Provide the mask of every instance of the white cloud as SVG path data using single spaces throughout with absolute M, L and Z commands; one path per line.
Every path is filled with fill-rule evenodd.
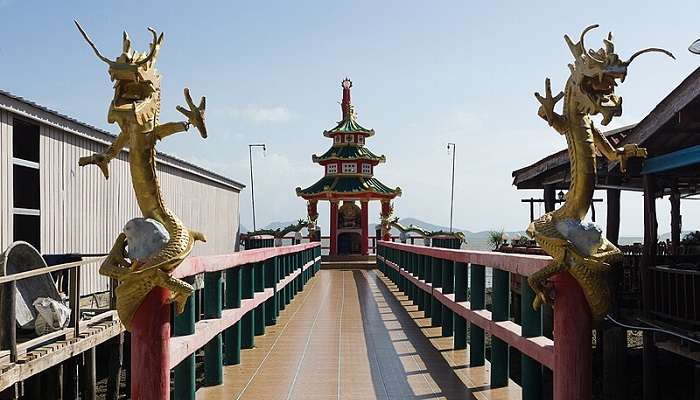
M 285 106 L 273 106 L 269 107 L 253 105 L 248 105 L 241 107 L 232 107 L 220 110 L 219 113 L 236 120 L 240 120 L 258 124 L 263 123 L 272 123 L 276 124 L 289 122 L 299 117 L 298 114 L 290 110 Z

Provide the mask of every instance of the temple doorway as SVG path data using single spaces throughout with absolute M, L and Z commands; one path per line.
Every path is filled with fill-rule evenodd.
M 343 232 L 338 235 L 338 255 L 354 255 L 361 254 L 361 234 L 358 232 Z

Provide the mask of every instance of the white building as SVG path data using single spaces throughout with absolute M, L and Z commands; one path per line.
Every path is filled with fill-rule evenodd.
M 103 150 L 114 139 L 114 135 L 11 94 L 0 90 L 0 251 L 16 240 L 24 240 L 36 246 L 42 254 L 56 254 L 69 253 L 92 254 L 108 252 L 125 222 L 140 215 L 132 187 L 127 159 L 128 155 L 126 150 L 110 163 L 110 177 L 107 181 L 95 166 L 78 167 L 78 158 Z M 208 238 L 207 243 L 197 242 L 192 255 L 220 254 L 234 252 L 239 228 L 239 193 L 245 185 L 168 155 L 159 154 L 157 167 L 162 191 L 167 204 L 189 228 L 203 232 Z M 96 266 L 83 271 L 80 293 L 85 294 L 108 290 L 108 280 L 98 275 Z

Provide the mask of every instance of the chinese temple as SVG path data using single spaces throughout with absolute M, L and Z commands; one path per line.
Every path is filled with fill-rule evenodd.
M 385 157 L 376 155 L 365 147 L 366 139 L 374 135 L 374 130 L 365 128 L 358 123 L 351 101 L 351 92 L 352 82 L 346 78 L 342 83 L 342 120 L 331 129 L 323 132 L 324 137 L 332 139 L 332 147 L 321 156 L 313 155 L 312 161 L 324 167 L 324 176 L 314 184 L 304 189 L 297 187 L 296 194 L 307 201 L 309 221 L 316 221 L 318 217 L 317 204 L 319 200 L 330 201 L 330 255 L 368 255 L 368 201 L 377 200 L 381 202 L 381 220 L 387 220 L 392 211 L 391 201 L 402 193 L 400 188 L 390 188 L 374 177 L 374 168 L 379 164 L 385 162 Z

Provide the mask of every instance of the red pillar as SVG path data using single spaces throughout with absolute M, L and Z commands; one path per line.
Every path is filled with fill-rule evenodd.
M 170 293 L 166 288 L 155 287 L 146 297 L 135 313 L 132 322 L 131 366 L 132 370 L 131 399 L 136 400 L 169 400 L 170 390 L 169 350 L 170 330 L 170 306 L 167 302 Z
M 361 235 L 362 239 L 361 244 L 361 255 L 368 255 L 368 242 L 369 238 L 368 231 L 368 201 L 361 201 Z
M 566 271 L 558 274 L 552 279 L 556 295 L 554 309 L 554 340 L 555 344 L 554 375 L 554 399 L 567 399 L 590 400 L 592 396 L 592 356 L 591 339 L 592 323 L 590 310 L 582 290 L 577 281 Z
M 330 204 L 330 250 L 329 254 L 332 256 L 337 255 L 337 235 L 338 213 L 338 201 L 331 201 Z

